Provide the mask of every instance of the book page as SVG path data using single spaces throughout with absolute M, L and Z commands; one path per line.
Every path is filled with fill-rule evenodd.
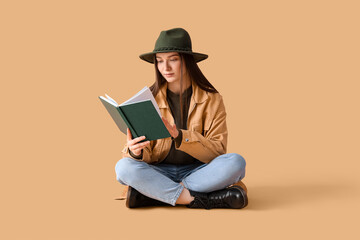
M 161 115 L 160 110 L 156 101 L 152 93 L 148 87 L 146 85 L 145 87 L 132 97 L 128 100 L 124 102 L 121 104 L 119 105 L 122 106 L 127 105 L 133 103 L 140 102 L 148 100 L 152 100 L 151 101 L 159 115 L 161 118 Z
M 118 104 L 115 102 L 111 100 L 109 100 L 109 99 L 102 96 L 99 96 L 99 98 L 116 107 L 118 107 Z
M 106 97 L 115 104 L 116 104 L 117 107 L 118 105 L 118 103 L 116 101 L 106 94 L 105 95 Z

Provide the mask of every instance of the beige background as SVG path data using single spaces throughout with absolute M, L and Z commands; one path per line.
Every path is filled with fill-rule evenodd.
M 150 239 L 183 239 L 187 238 L 220 239 L 359 239 L 358 225 L 360 194 L 359 114 L 360 46 L 359 25 L 360 21 L 358 1 L 100 1 L 1 1 L 0 5 L 1 147 L 0 199 L 1 239 Z M 199 64 L 205 75 L 223 95 L 228 115 L 229 141 L 228 152 L 238 152 L 247 160 L 247 175 L 244 180 L 249 190 L 249 206 L 242 210 L 193 210 L 181 207 L 128 210 L 124 202 L 114 200 L 120 193 L 121 186 L 115 179 L 114 165 L 120 159 L 125 137 L 116 127 L 97 97 L 106 93 L 122 102 L 146 85 L 150 86 L 154 80 L 154 66 L 139 60 L 138 55 L 152 50 L 160 31 L 180 26 L 188 30 L 192 38 L 194 51 L 210 54 L 209 59 Z

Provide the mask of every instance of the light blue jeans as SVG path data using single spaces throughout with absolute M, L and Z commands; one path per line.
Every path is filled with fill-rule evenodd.
M 210 192 L 226 188 L 230 185 L 235 183 L 244 178 L 246 163 L 244 159 L 241 155 L 234 153 L 229 153 L 218 156 L 209 163 L 206 164 L 199 161 L 195 163 L 186 165 L 181 165 L 165 164 L 161 163 L 157 164 L 150 164 L 130 158 L 122 158 L 116 163 L 115 170 L 117 179 L 121 184 L 130 186 L 134 188 L 144 195 L 175 206 L 177 200 L 184 188 L 180 183 L 181 181 L 187 189 L 199 192 Z

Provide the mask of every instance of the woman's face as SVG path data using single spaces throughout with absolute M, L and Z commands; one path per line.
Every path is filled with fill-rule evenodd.
M 165 53 L 156 53 L 157 65 L 158 70 L 159 70 L 163 77 L 170 83 L 178 82 L 180 81 L 181 73 L 180 68 L 181 70 L 181 60 L 179 54 L 176 52 L 167 52 Z M 183 73 L 184 77 L 186 75 L 185 68 L 185 64 L 183 64 Z

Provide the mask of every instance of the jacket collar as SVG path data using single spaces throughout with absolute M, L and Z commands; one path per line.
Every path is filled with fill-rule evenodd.
M 208 97 L 207 92 L 203 90 L 193 81 L 192 82 L 192 89 L 193 93 L 192 95 L 190 104 L 192 105 L 194 103 L 198 104 L 199 103 L 203 103 Z M 169 108 L 169 106 L 166 99 L 167 99 L 167 93 L 166 95 L 168 84 L 168 82 L 166 82 L 160 88 L 160 89 L 156 97 L 156 100 L 158 104 L 159 108 Z

